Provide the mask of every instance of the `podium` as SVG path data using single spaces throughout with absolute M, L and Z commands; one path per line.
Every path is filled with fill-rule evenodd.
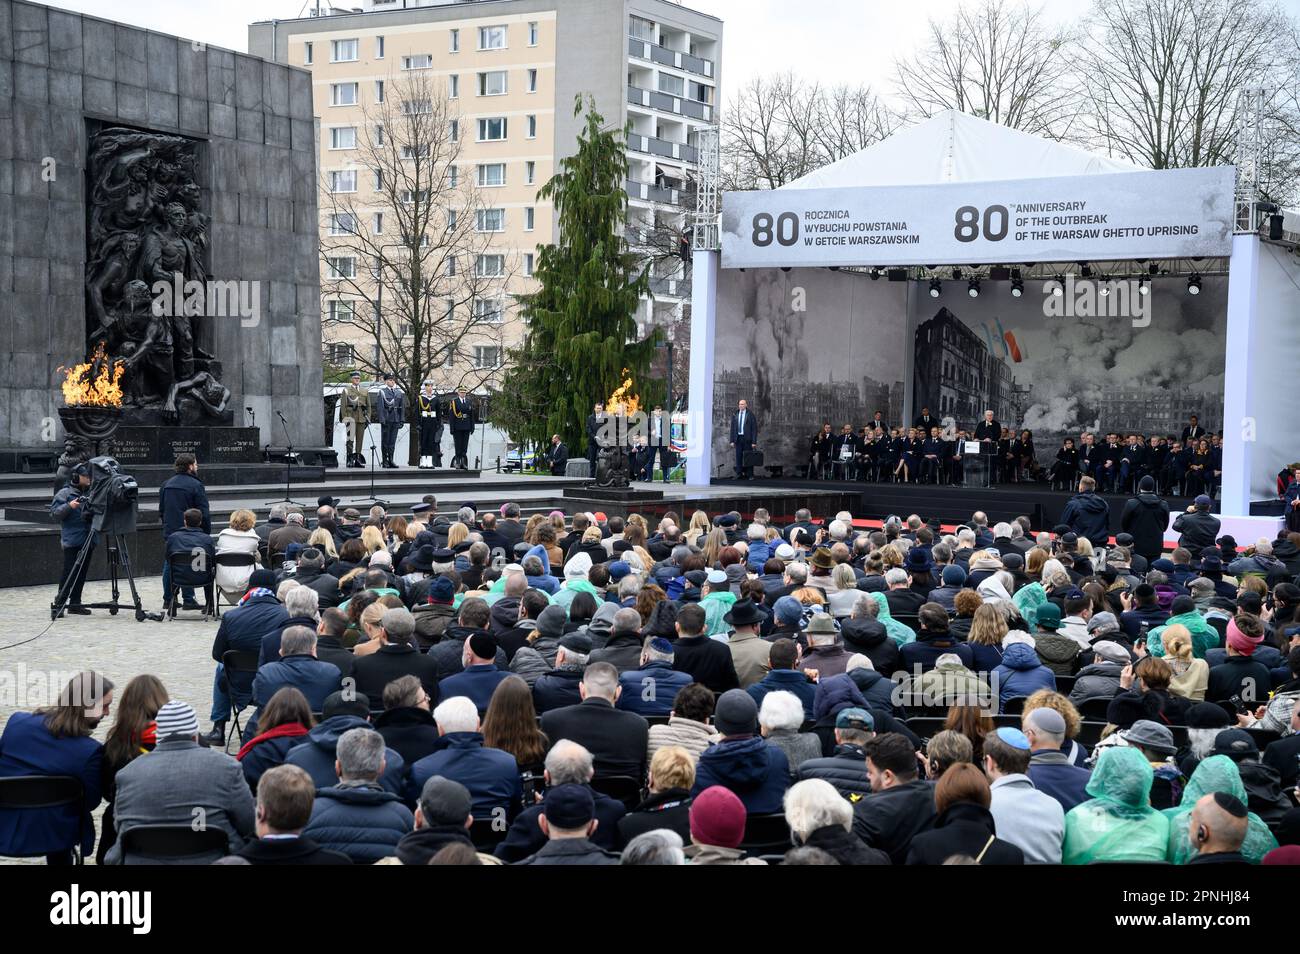
M 995 442 L 986 442 L 967 441 L 963 451 L 964 481 L 967 487 L 988 488 L 992 486 L 992 475 L 997 447 Z

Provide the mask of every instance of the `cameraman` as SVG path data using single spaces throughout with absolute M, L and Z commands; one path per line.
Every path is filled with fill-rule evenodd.
M 189 453 L 181 453 L 175 459 L 175 475 L 163 484 L 159 493 L 159 505 L 164 543 L 174 533 L 185 528 L 185 511 L 196 508 L 201 514 L 201 528 L 204 533 L 211 535 L 210 508 L 204 484 L 198 477 L 198 468 L 196 457 Z M 196 600 L 193 586 L 183 586 L 181 590 L 184 610 L 196 610 L 201 608 Z M 164 555 L 163 576 L 163 592 L 166 593 L 170 579 L 170 568 Z
M 89 466 L 83 463 L 72 470 L 68 484 L 57 492 L 50 505 L 50 514 L 61 523 L 61 545 L 63 549 L 63 566 L 59 584 L 61 592 L 71 573 L 82 548 L 93 533 L 91 526 L 92 515 L 85 495 L 91 484 Z M 93 555 L 94 546 L 93 542 L 86 558 L 69 590 L 66 611 L 75 615 L 90 615 L 92 611 L 81 605 L 83 587 Z

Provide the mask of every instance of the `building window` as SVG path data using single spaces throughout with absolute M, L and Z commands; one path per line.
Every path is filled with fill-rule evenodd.
M 351 256 L 342 256 L 340 257 L 327 257 L 328 277 L 335 280 L 356 278 L 356 258 Z
M 527 92 L 532 93 L 537 92 L 538 69 L 532 68 L 527 71 Z
M 403 160 L 412 160 L 418 158 L 430 158 L 431 154 L 431 144 L 425 143 L 421 145 L 403 144 L 401 148 L 401 155 Z
M 458 166 L 454 164 L 450 164 L 448 168 L 449 170 L 449 186 L 452 188 L 458 188 L 459 173 Z
M 680 77 L 675 76 L 661 72 L 658 77 L 658 91 L 680 97 L 684 95 L 684 80 Z
M 527 207 L 524 209 L 525 215 L 525 231 L 530 231 L 534 230 L 535 224 L 535 211 L 534 207 Z
M 350 83 L 343 83 L 331 84 L 331 106 L 353 106 L 357 104 L 358 90 L 358 83 L 352 82 Z
M 375 103 L 384 103 L 385 86 L 383 80 L 377 80 L 375 83 Z
M 432 54 L 415 54 L 402 57 L 402 70 L 409 70 L 428 69 L 432 67 Z
M 629 33 L 634 38 L 653 43 L 655 42 L 656 30 L 656 25 L 654 22 L 644 18 L 633 15 L 630 16 Z
M 382 124 L 376 124 L 374 128 L 374 142 L 376 146 L 384 146 L 384 129 Z
M 383 212 L 377 212 L 373 214 L 372 227 L 372 233 L 378 235 L 383 233 L 384 223 L 384 216 Z
M 351 321 L 354 317 L 355 313 L 354 304 L 351 300 L 337 299 L 332 299 L 327 304 L 327 314 L 328 320 L 335 321 Z
M 476 220 L 477 232 L 499 232 L 504 230 L 505 216 L 505 209 L 495 208 L 477 210 Z
M 330 216 L 328 231 L 330 235 L 337 236 L 352 234 L 356 234 L 358 230 L 355 214 L 347 213 L 335 213 Z
M 313 44 L 310 42 L 304 42 L 304 59 L 303 61 L 305 65 L 311 65 L 313 62 Z
M 474 368 L 479 369 L 494 369 L 501 367 L 501 346 L 474 346 L 473 351 Z
M 459 119 L 451 119 L 449 125 L 449 137 L 451 142 L 459 142 Z
M 375 37 L 375 58 L 380 59 L 384 58 L 385 52 L 385 40 L 384 36 L 380 35 Z
M 432 100 L 402 100 L 401 108 L 403 115 L 431 114 L 433 110 Z
M 713 87 L 698 82 L 690 81 L 688 87 L 690 97 L 696 101 L 707 104 L 711 104 L 713 100 Z
M 456 228 L 458 220 L 457 210 L 453 209 L 449 209 L 447 212 L 447 230 L 450 231 Z
M 342 343 L 330 343 L 326 345 L 327 351 L 327 362 L 334 365 L 350 365 L 353 361 L 353 349 L 350 344 Z
M 358 58 L 359 41 L 354 38 L 352 39 L 335 40 L 331 41 L 331 62 L 355 62 Z
M 356 192 L 357 177 L 355 170 L 339 170 L 329 172 L 330 193 L 349 193 Z
M 451 74 L 448 78 L 448 96 L 452 99 L 458 98 L 459 94 L 459 78 L 458 74 Z
M 384 187 L 384 181 L 382 169 L 375 169 L 373 175 L 373 187 L 374 191 L 382 191 Z
M 479 43 L 477 47 L 481 50 L 505 49 L 507 44 L 507 27 L 503 25 L 480 27 L 478 31 Z
M 537 119 L 536 115 L 528 115 L 527 120 L 527 138 L 532 139 L 536 138 L 537 134 Z
M 534 253 L 526 253 L 524 256 L 524 275 L 530 277 L 534 274 Z
M 356 145 L 356 127 L 352 126 L 346 127 L 335 127 L 331 128 L 331 149 L 353 149 Z
M 455 277 L 457 273 L 457 260 L 454 255 L 448 257 L 447 262 L 446 273 L 447 277 Z
M 539 41 L 539 25 L 537 21 L 528 22 L 528 46 L 537 46 Z
M 478 141 L 501 141 L 507 139 L 507 119 L 503 116 L 478 119 Z
M 459 40 L 460 38 L 460 33 L 459 29 L 451 29 L 449 36 L 449 50 L 453 53 L 459 52 L 460 46 Z
M 504 186 L 506 182 L 506 165 L 502 163 L 494 163 L 490 164 L 480 164 L 477 168 L 477 180 L 479 186 L 487 187 Z
M 525 180 L 526 184 L 534 184 L 535 180 L 535 169 L 536 165 L 535 161 L 530 160 L 525 162 Z
M 477 322 L 499 324 L 503 319 L 503 307 L 500 299 L 490 299 L 476 298 L 473 302 L 473 316 Z
M 481 277 L 502 277 L 505 272 L 505 258 L 503 254 L 482 254 L 477 257 L 476 266 L 476 276 Z
M 403 204 L 410 205 L 418 201 L 428 202 L 430 195 L 430 190 L 417 190 L 405 189 L 401 191 L 400 199 Z
M 499 70 L 500 71 L 479 72 L 478 77 L 478 95 L 485 96 L 503 95 L 507 93 L 507 71 Z

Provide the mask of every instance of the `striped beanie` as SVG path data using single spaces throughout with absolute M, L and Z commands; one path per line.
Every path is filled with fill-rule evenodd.
M 189 704 L 175 700 L 165 703 L 159 710 L 156 717 L 156 736 L 160 741 L 174 735 L 190 737 L 196 736 L 199 731 L 199 724 L 195 711 Z

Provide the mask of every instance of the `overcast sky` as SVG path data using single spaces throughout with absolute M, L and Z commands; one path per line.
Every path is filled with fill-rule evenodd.
M 721 18 L 724 22 L 723 95 L 755 76 L 787 70 L 824 81 L 880 84 L 889 78 L 894 57 L 911 49 L 923 39 L 928 18 L 941 19 L 959 5 L 956 0 L 709 0 L 694 0 L 686 5 Z M 255 20 L 297 18 L 308 6 L 302 0 L 46 0 L 54 5 L 243 51 L 247 48 L 247 24 Z M 1053 19 L 1072 20 L 1088 8 L 1089 0 L 1051 0 L 1045 6 Z M 1287 6 L 1300 10 L 1300 0 L 1285 0 Z

